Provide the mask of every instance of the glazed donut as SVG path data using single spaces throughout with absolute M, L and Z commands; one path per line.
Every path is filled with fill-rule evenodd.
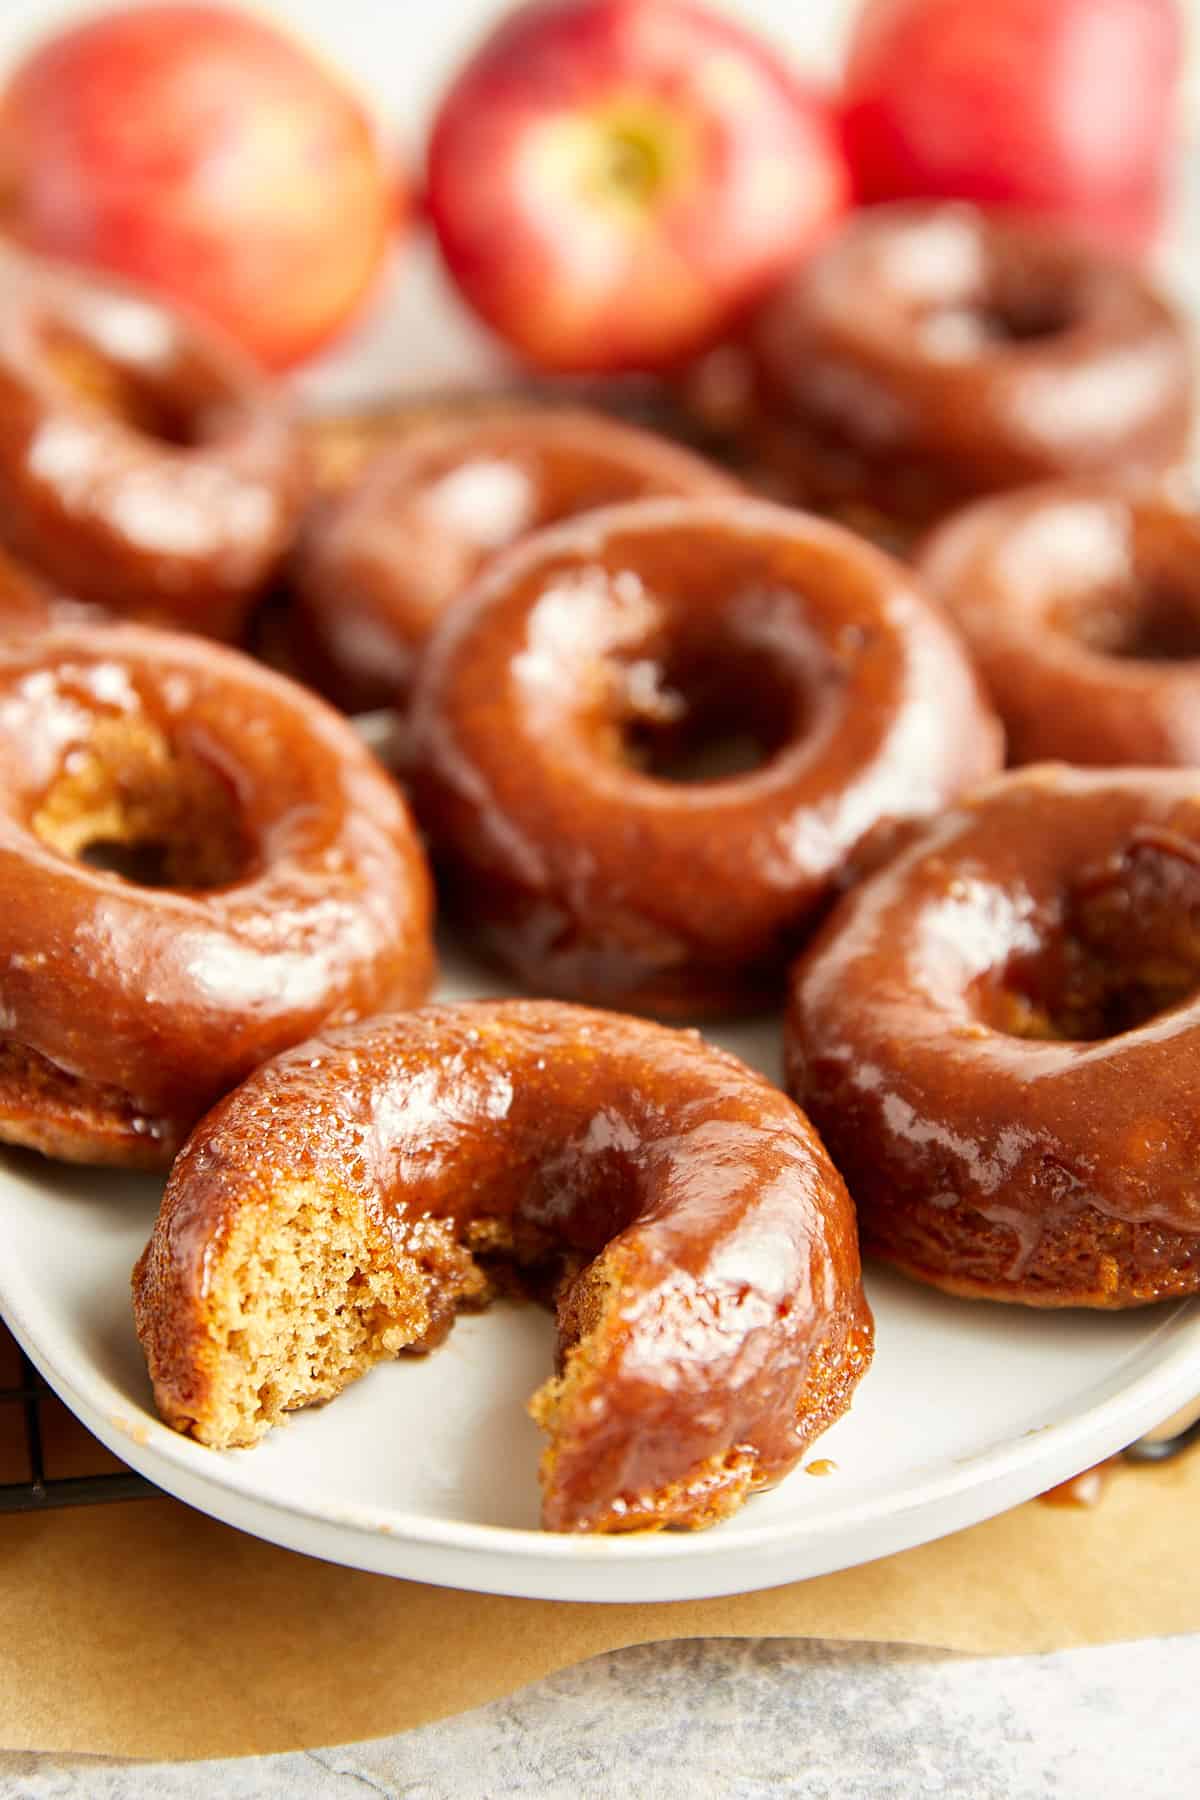
M 429 883 L 403 800 L 345 723 L 309 695 L 230 650 L 150 628 L 113 626 L 56 630 L 0 647 L 0 1139 L 68 1160 L 163 1166 L 201 1113 L 263 1060 L 324 1024 L 423 999 L 431 976 Z
M 830 507 L 864 504 L 919 527 L 980 492 L 1081 473 L 1158 470 L 1184 453 L 1190 431 L 1193 379 L 1188 333 L 1182 321 L 1133 265 L 1058 235 L 956 202 L 877 206 L 857 212 L 767 305 L 751 329 L 750 350 L 759 375 L 761 454 L 787 473 L 795 499 Z
M 134 290 L 31 261 L 7 246 L 0 253 L 0 537 L 64 592 L 124 614 L 228 638 L 235 635 L 251 602 L 270 580 L 290 543 L 304 498 L 303 460 L 286 413 L 268 381 L 238 351 Z
M 175 1164 L 152 1238 L 134 1273 L 135 1316 L 159 1411 L 169 1424 L 213 1446 L 253 1443 L 287 1411 L 329 1398 L 377 1361 L 441 1342 L 459 1309 L 491 1298 L 496 1257 L 512 1262 L 542 1290 L 558 1270 L 559 1374 L 536 1393 L 529 1408 L 550 1439 L 541 1464 L 544 1527 L 573 1532 L 708 1526 L 787 1473 L 812 1439 L 843 1413 L 871 1358 L 873 1326 L 861 1285 L 854 1214 L 841 1180 L 804 1117 L 772 1084 L 691 1033 L 554 1003 L 511 1001 L 428 1008 L 325 1035 L 261 1068 L 202 1122 Z
M 802 514 L 741 498 L 701 501 L 647 500 L 601 511 L 536 535 L 495 565 L 441 623 L 422 665 L 412 710 L 414 802 L 442 862 L 448 899 L 487 951 L 541 991 L 679 1017 L 752 1010 L 775 1000 L 786 960 L 874 828 L 936 811 L 960 788 L 995 772 L 1001 737 L 958 642 L 897 564 L 847 532 Z M 739 733 L 752 740 L 758 766 L 698 781 L 664 779 L 707 742 Z
M 1200 1042 L 1200 793 L 1195 774 L 1171 770 L 1098 772 L 1043 765 L 1003 777 L 919 832 L 910 846 L 841 902 L 793 973 L 787 1026 L 788 1085 L 820 1130 L 856 1201 L 864 1248 L 950 1293 L 1043 1306 L 1123 1307 L 1200 1290 L 1200 1117 L 1194 1097 Z
M 989 497 L 955 515 L 929 538 L 918 560 L 918 575 L 962 632 L 1007 729 L 1010 759 L 1017 763 L 1057 758 L 1081 765 L 1200 765 L 1200 515 L 1175 501 L 1165 487 L 1138 490 L 1096 478 Z
M 393 706 L 408 693 L 416 657 L 440 613 L 494 554 L 537 528 L 606 504 L 657 494 L 709 497 L 740 491 L 734 481 L 691 453 L 661 438 L 591 412 L 510 407 L 506 410 L 419 429 L 372 462 L 343 496 L 316 508 L 295 559 L 292 600 L 300 669 L 329 697 L 351 712 Z

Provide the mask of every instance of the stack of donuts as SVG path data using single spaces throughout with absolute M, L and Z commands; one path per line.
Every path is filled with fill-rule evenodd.
M 1133 266 L 957 203 L 859 211 L 722 352 L 739 373 L 719 463 L 698 450 L 710 386 L 700 368 L 674 381 L 662 404 L 690 445 L 591 408 L 509 397 L 308 423 L 236 351 L 142 295 L 5 252 L 0 317 L 0 1142 L 68 1160 L 169 1171 L 157 1225 L 134 1274 L 134 1316 L 162 1418 L 213 1448 L 247 1444 L 386 1358 L 439 1344 L 459 1311 L 516 1287 L 556 1308 L 559 1366 L 529 1404 L 545 1434 L 542 1523 L 569 1532 L 705 1527 L 784 1475 L 847 1406 L 873 1355 L 861 1248 L 948 1293 L 1043 1306 L 1127 1307 L 1200 1290 L 1200 1140 L 1191 1075 L 1200 1026 L 1200 527 L 1184 471 L 1192 417 L 1191 347 L 1182 321 Z M 449 933 L 507 973 L 520 998 L 432 1006 L 434 901 Z M 697 1024 L 762 1012 L 785 1015 L 786 1091 L 704 1041 Z M 385 754 L 370 752 L 353 716 L 384 715 Z

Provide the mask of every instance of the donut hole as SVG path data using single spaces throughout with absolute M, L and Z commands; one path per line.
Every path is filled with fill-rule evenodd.
M 712 645 L 686 649 L 660 661 L 646 660 L 633 663 L 625 669 L 624 717 L 621 730 L 622 759 L 649 778 L 668 783 L 703 783 L 732 778 L 761 768 L 802 731 L 805 720 L 798 715 L 796 690 L 764 651 L 741 645 Z
M 923 310 L 919 327 L 923 345 L 936 355 L 952 359 L 1047 342 L 1067 332 L 1078 322 L 1078 309 L 1070 295 L 1029 281 L 1009 282 L 997 278 L 976 291 L 967 290 L 945 302 Z
M 1162 663 L 1200 660 L 1200 594 L 1164 577 L 1151 576 L 1131 586 L 1096 592 L 1061 609 L 1054 622 L 1084 647 L 1100 655 L 1127 660 Z
M 1033 343 L 1056 337 L 1069 330 L 1076 321 L 1075 309 L 1064 295 L 1034 289 L 995 296 L 974 309 L 980 331 L 987 342 L 998 345 Z
M 40 351 L 57 384 L 91 411 L 102 413 L 150 439 L 170 446 L 187 447 L 196 443 L 195 419 L 190 409 L 175 402 L 155 384 L 136 375 L 106 355 L 80 335 L 57 323 L 48 323 L 40 332 Z
M 982 1014 L 992 1027 L 1016 1037 L 1085 1042 L 1110 1038 L 1138 1028 L 1192 998 L 1200 989 L 1200 851 L 1185 840 L 1146 838 L 1094 870 L 1084 872 L 1062 897 L 1059 919 L 1039 951 L 1011 959 L 998 983 L 982 997 Z
M 987 1024 L 1009 1036 L 1043 1041 L 1090 1042 L 1106 1040 L 1150 1023 L 1154 1018 L 1191 998 L 1200 986 L 1200 962 L 1190 968 L 1149 962 L 1141 967 L 1114 967 L 1069 933 L 1046 959 L 1022 959 L 1010 966 L 983 1011 Z
M 68 753 L 59 776 L 41 796 L 30 822 L 36 837 L 59 854 L 141 886 L 200 891 L 229 885 L 245 874 L 249 859 L 241 818 L 230 784 L 212 767 L 190 751 L 172 744 L 163 733 L 143 720 L 118 718 L 99 720 L 89 740 Z

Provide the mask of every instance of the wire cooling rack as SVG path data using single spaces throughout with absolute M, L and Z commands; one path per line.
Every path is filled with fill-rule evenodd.
M 1188 1425 L 1169 1435 L 1143 1437 L 1127 1448 L 1124 1454 L 1125 1460 L 1135 1463 L 1157 1463 L 1171 1460 L 1195 1444 L 1200 1443 L 1200 1415 Z
M 17 1382 L 0 1386 L 0 1436 L 13 1439 L 25 1464 L 19 1478 L 0 1482 L 0 1514 L 121 1501 L 152 1496 L 156 1490 L 145 1478 L 128 1471 L 78 1475 L 55 1475 L 48 1471 L 45 1424 L 48 1406 L 57 1405 L 52 1392 L 25 1355 L 19 1352 Z M 11 1432 L 14 1413 L 19 1421 L 16 1433 Z M 97 1459 L 103 1454 L 97 1445 Z

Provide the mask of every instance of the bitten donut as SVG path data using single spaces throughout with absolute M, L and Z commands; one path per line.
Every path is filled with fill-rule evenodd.
M 65 593 L 126 614 L 222 637 L 235 636 L 250 604 L 273 576 L 292 538 L 305 492 L 302 457 L 286 413 L 272 386 L 238 351 L 149 298 L 120 286 L 31 261 L 7 247 L 0 254 L 0 537 Z
M 1157 470 L 1177 460 L 1188 444 L 1192 402 L 1192 356 L 1186 326 L 1135 266 L 1032 224 L 1021 224 L 958 202 L 876 206 L 857 213 L 769 303 L 751 329 L 750 350 L 759 372 L 759 420 L 763 459 L 787 471 L 795 499 L 828 507 L 872 505 L 886 516 L 920 527 L 974 494 L 1066 475 Z
M 175 1164 L 150 1244 L 134 1272 L 135 1318 L 162 1417 L 209 1445 L 252 1444 L 287 1411 L 328 1399 L 377 1361 L 440 1343 L 458 1310 L 490 1299 L 498 1257 L 543 1292 L 558 1273 L 559 1372 L 530 1401 L 549 1441 L 541 1466 L 545 1528 L 573 1532 L 709 1526 L 788 1472 L 809 1442 L 844 1411 L 871 1358 L 873 1325 L 861 1285 L 854 1214 L 841 1180 L 805 1118 L 777 1088 L 691 1033 L 554 1003 L 510 1001 L 429 1008 L 324 1035 L 261 1068 L 202 1122 Z
M 1042 1306 L 1125 1307 L 1200 1290 L 1200 1114 L 1195 1103 L 1200 1046 L 1200 787 L 1195 774 L 1170 770 L 1097 772 L 1043 764 L 1002 778 L 919 832 L 906 850 L 841 902 L 793 973 L 787 1028 L 788 1085 L 812 1116 L 855 1197 L 865 1249 L 951 1293 Z
M 536 535 L 492 568 L 439 626 L 424 661 L 414 697 L 412 794 L 441 861 L 448 899 L 487 951 L 541 991 L 682 1017 L 752 1009 L 776 1000 L 785 963 L 872 829 L 937 811 L 956 791 L 994 772 L 1001 758 L 1000 732 L 955 637 L 893 561 L 835 525 L 740 497 L 721 501 L 648 500 L 596 513 Z M 743 772 L 697 780 L 673 779 L 708 742 L 736 737 Z
M 408 692 L 417 655 L 442 611 L 497 552 L 539 527 L 603 505 L 655 494 L 710 496 L 738 492 L 737 483 L 697 456 L 654 435 L 589 412 L 510 407 L 507 411 L 427 426 L 372 461 L 345 493 L 315 509 L 294 562 L 292 607 L 299 665 L 321 690 L 351 712 L 393 706 Z
M 992 497 L 963 510 L 929 537 L 918 560 L 917 575 L 959 626 L 1007 729 L 1010 759 L 1017 763 L 1056 758 L 1082 765 L 1200 765 L 1200 516 L 1161 488 L 1138 490 L 1095 478 Z
M 0 1139 L 72 1161 L 163 1166 L 201 1113 L 260 1062 L 324 1024 L 423 999 L 431 976 L 430 891 L 423 859 L 400 794 L 341 719 L 303 691 L 233 652 L 195 639 L 133 626 L 61 629 L 0 646 Z

